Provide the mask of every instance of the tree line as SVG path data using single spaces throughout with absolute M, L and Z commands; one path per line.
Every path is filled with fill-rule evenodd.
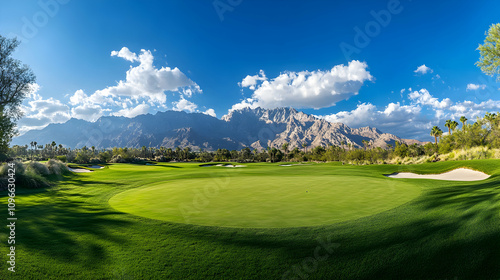
M 382 163 L 399 158 L 427 156 L 432 156 L 432 160 L 439 160 L 439 155 L 449 153 L 454 150 L 467 149 L 474 147 L 500 148 L 500 120 L 499 113 L 487 113 L 482 117 L 478 117 L 474 123 L 467 123 L 468 119 L 464 116 L 460 117 L 461 128 L 458 128 L 459 122 L 452 120 L 448 120 L 443 124 L 448 130 L 447 135 L 436 125 L 431 130 L 430 135 L 435 137 L 435 141 L 422 145 L 415 144 L 409 145 L 397 141 L 393 144 L 389 144 L 386 148 L 374 147 L 370 141 L 363 140 L 364 148 L 357 148 L 344 142 L 339 145 L 318 146 L 308 149 L 308 145 L 304 143 L 301 148 L 289 149 L 289 143 L 285 143 L 280 147 L 269 147 L 263 150 L 252 149 L 248 147 L 238 150 L 218 149 L 214 151 L 194 150 L 190 147 L 179 147 L 173 148 L 144 146 L 139 148 L 115 147 L 111 149 L 97 149 L 93 146 L 76 149 L 67 148 L 53 141 L 42 145 L 33 140 L 30 145 L 20 146 L 16 145 L 9 149 L 8 157 L 24 160 L 47 160 L 53 158 L 65 162 L 86 163 L 131 163 L 141 161 L 152 161 L 167 162 L 171 161 L 196 162 L 229 162 L 274 162 L 297 161 L 337 161 L 353 163 Z

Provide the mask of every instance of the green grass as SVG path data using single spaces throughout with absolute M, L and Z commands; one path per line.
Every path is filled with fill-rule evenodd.
M 250 164 L 245 168 L 200 167 L 196 164 L 179 163 L 150 166 L 127 164 L 113 164 L 104 169 L 67 176 L 54 188 L 42 190 L 17 190 L 17 273 L 10 274 L 5 263 L 0 271 L 0 279 L 281 279 L 284 274 L 287 279 L 367 279 L 500 279 L 500 160 L 479 160 L 403 166 L 384 165 L 376 166 L 340 166 L 336 164 L 320 164 L 286 167 L 280 167 L 276 164 Z M 153 202 L 167 205 L 168 200 L 191 202 L 189 190 L 195 188 L 197 180 L 225 186 L 216 196 L 208 197 L 209 204 L 199 204 L 199 214 L 191 216 L 192 222 L 224 223 L 220 213 L 232 203 L 239 216 L 253 216 L 252 224 L 233 224 L 252 228 L 202 226 L 147 218 L 119 211 L 107 202 L 138 190 L 145 190 L 144 198 L 139 191 L 138 201 L 144 199 L 145 208 L 153 209 Z M 384 178 L 382 174 L 405 171 L 420 173 L 438 173 L 464 166 L 493 174 L 488 180 L 473 182 L 456 182 Z M 268 229 L 259 225 L 258 214 L 270 226 L 273 220 L 265 215 L 275 207 L 259 209 L 263 201 L 255 201 L 245 210 L 243 203 L 252 187 L 244 184 L 246 180 L 257 181 L 255 195 L 262 200 L 274 192 L 265 185 L 278 187 L 280 193 L 290 188 L 289 198 L 296 202 L 288 204 L 278 196 L 270 199 L 284 203 L 274 215 L 283 215 L 291 223 Z M 304 182 L 310 187 L 307 194 L 327 203 L 329 195 L 341 196 L 351 202 L 319 205 L 302 199 Z M 334 223 L 336 218 L 324 214 L 321 209 L 343 212 L 346 216 L 343 222 Z M 5 210 L 0 217 L 6 222 L 6 198 L 4 192 L 0 200 Z M 337 244 L 328 251 L 319 246 L 326 241 Z M 289 217 L 304 211 L 319 217 Z M 335 182 L 338 189 L 317 183 L 322 180 L 327 184 Z M 148 198 L 154 191 L 164 192 L 161 196 Z M 375 195 L 367 191 L 372 184 L 378 191 Z M 0 233 L 0 240 L 6 240 L 6 229 Z M 174 186 L 189 188 L 180 192 Z M 287 183 L 276 184 L 271 180 L 280 180 Z M 324 197 L 316 192 L 329 192 Z M 303 226 L 310 222 L 317 226 Z M 133 203 L 128 211 L 138 205 Z
M 163 182 L 144 187 L 132 189 L 121 193 L 111 198 L 110 205 L 117 210 L 145 217 L 175 222 L 215 226 L 268 228 L 285 227 L 318 226 L 367 216 L 393 208 L 414 198 L 420 193 L 420 188 L 412 184 L 392 181 L 386 178 L 369 178 L 358 176 L 328 175 L 318 176 L 296 175 L 285 172 L 282 167 L 273 166 L 273 175 L 249 176 L 239 176 L 232 178 L 223 184 L 211 178 L 183 179 Z M 280 176 L 281 171 L 287 174 Z

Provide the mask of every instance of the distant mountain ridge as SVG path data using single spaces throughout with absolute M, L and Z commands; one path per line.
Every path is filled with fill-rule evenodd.
M 33 141 L 44 144 L 54 141 L 59 144 L 72 148 L 89 147 L 94 146 L 99 149 L 117 147 L 163 147 L 171 148 L 188 146 L 194 149 L 215 150 L 219 148 L 234 149 L 238 150 L 247 147 L 261 150 L 270 147 L 280 148 L 284 142 L 289 143 L 289 149 L 302 148 L 302 144 L 306 143 L 309 147 L 333 145 L 351 145 L 358 148 L 364 146 L 363 140 L 368 141 L 372 147 L 386 147 L 388 143 L 394 145 L 396 141 L 411 144 L 423 144 L 417 140 L 402 139 L 394 135 L 382 132 L 375 128 L 365 127 L 354 129 L 340 123 L 332 123 L 290 108 L 263 109 L 259 108 L 244 108 L 239 110 L 235 110 L 220 119 L 201 113 L 188 113 L 180 111 L 169 111 L 152 114 L 140 115 L 133 118 L 110 116 L 102 117 L 93 123 L 77 119 L 71 119 L 62 124 L 51 124 L 40 130 L 33 130 L 13 139 L 12 145 L 25 145 Z

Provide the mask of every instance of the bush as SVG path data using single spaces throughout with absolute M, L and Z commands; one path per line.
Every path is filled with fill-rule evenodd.
M 69 173 L 69 170 L 65 164 L 58 160 L 52 159 L 51 159 L 47 162 L 47 166 L 50 172 L 50 174 L 60 175 L 62 174 Z
M 114 155 L 110 162 L 113 163 L 124 163 L 128 162 L 119 155 L 116 155 L 115 157 Z
M 50 174 L 50 172 L 47 166 L 41 163 L 34 161 L 30 161 L 26 166 L 26 172 L 29 173 L 45 176 Z
M 62 156 L 57 156 L 56 159 L 62 162 L 67 162 L 67 158 L 66 155 L 60 155 Z
M 13 163 L 14 165 L 15 173 L 16 177 L 18 175 L 24 175 L 25 171 L 25 168 L 23 163 L 19 161 L 14 161 L 10 163 Z M 9 164 L 4 164 L 3 166 L 2 164 L 2 169 L 0 171 L 0 175 L 2 176 L 6 176 L 10 167 L 9 168 Z
M 94 158 L 96 157 L 92 158 L 91 158 L 89 162 L 91 164 L 98 164 L 103 162 L 98 158 Z
M 157 156 L 155 157 L 155 161 L 160 162 L 166 162 L 167 160 L 167 158 L 165 156 L 161 155 L 162 156 Z

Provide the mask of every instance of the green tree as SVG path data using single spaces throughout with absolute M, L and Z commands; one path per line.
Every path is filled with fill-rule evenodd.
M 452 121 L 450 127 L 452 132 L 454 132 L 458 125 L 458 122 L 454 121 Z
M 491 76 L 497 75 L 497 80 L 500 81 L 500 23 L 492 24 L 487 32 L 485 33 L 486 37 L 483 45 L 479 45 L 477 49 L 480 53 L 480 58 L 476 65 L 481 68 L 484 73 Z
M 460 117 L 460 121 L 462 124 L 462 130 L 465 130 L 465 126 L 468 119 L 464 116 L 462 116 Z
M 287 157 L 288 153 L 288 151 L 289 143 L 285 142 L 284 144 L 283 142 L 282 149 L 284 153 L 285 157 Z
M 451 135 L 452 120 L 446 120 L 445 127 L 447 127 L 449 131 L 449 135 Z
M 431 131 L 430 135 L 435 137 L 435 141 L 436 147 L 438 143 L 437 138 L 442 136 L 443 132 L 439 127 L 435 126 L 434 126 Z
M 27 65 L 23 65 L 20 61 L 11 57 L 12 54 L 19 45 L 20 41 L 16 39 L 9 39 L 0 35 L 0 153 L 6 153 L 10 142 L 17 133 L 16 126 L 16 121 L 22 116 L 22 112 L 19 108 L 23 100 L 31 90 L 32 86 L 35 82 L 35 76 L 31 70 Z

